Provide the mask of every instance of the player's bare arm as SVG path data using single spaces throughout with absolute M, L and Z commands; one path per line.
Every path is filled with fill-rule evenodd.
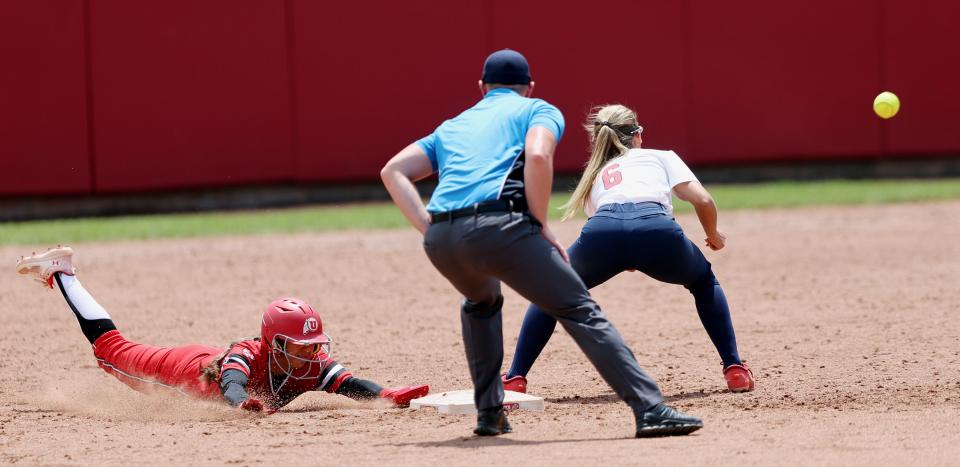
M 706 235 L 705 243 L 707 247 L 715 251 L 724 248 L 725 244 L 725 235 L 717 229 L 718 212 L 714 200 L 707 190 L 698 181 L 690 181 L 676 185 L 673 189 L 674 193 L 682 200 L 692 204 Z
M 416 189 L 414 183 L 433 174 L 434 170 L 429 159 L 421 147 L 416 144 L 411 144 L 405 148 L 388 161 L 381 171 L 381 178 L 392 199 L 406 218 L 421 234 L 425 233 L 430 223 L 430 217 L 419 194 Z

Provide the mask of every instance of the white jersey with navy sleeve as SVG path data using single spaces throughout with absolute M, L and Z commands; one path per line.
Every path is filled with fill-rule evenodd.
M 659 150 L 636 148 L 619 157 L 613 159 L 603 166 L 593 183 L 590 194 L 585 204 L 585 211 L 588 216 L 592 216 L 598 208 L 606 204 L 622 203 L 656 202 L 664 205 L 672 214 L 672 189 L 679 184 L 698 180 L 692 172 L 675 152 Z

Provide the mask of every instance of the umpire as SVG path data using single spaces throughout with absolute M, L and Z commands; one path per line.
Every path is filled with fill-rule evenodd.
M 525 57 L 507 48 L 487 57 L 479 85 L 483 98 L 478 103 L 396 154 L 380 172 L 384 185 L 406 218 L 424 235 L 423 247 L 432 263 L 464 297 L 461 307 L 462 333 L 478 411 L 476 435 L 487 436 L 511 432 L 502 404 L 504 395 L 500 374 L 503 357 L 501 280 L 558 320 L 617 394 L 633 409 L 637 423 L 636 437 L 688 434 L 704 426 L 701 420 L 667 407 L 655 382 L 639 366 L 636 359 L 568 263 L 565 250 L 547 224 L 547 211 L 552 182 L 552 157 L 565 125 L 559 109 L 540 99 L 530 99 L 534 86 Z M 439 171 L 439 183 L 425 208 L 413 183 Z

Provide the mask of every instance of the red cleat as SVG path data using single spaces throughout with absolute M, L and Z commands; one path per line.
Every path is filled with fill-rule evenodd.
M 723 373 L 728 387 L 730 391 L 735 393 L 752 391 L 755 387 L 755 382 L 751 369 L 744 363 L 739 364 L 733 364 L 723 369 Z
M 521 393 L 526 393 L 527 385 L 527 381 L 525 377 L 518 375 L 508 379 L 506 373 L 501 375 L 504 391 L 511 391 Z

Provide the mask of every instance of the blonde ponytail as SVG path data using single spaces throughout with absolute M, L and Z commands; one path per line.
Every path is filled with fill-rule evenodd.
M 630 109 L 624 106 L 615 104 L 595 107 L 587 118 L 584 128 L 590 136 L 591 148 L 591 155 L 575 190 L 569 201 L 560 208 L 564 210 L 562 220 L 569 219 L 583 209 L 590 194 L 594 182 L 602 167 L 610 160 L 622 155 L 632 148 L 634 128 L 638 128 L 636 114 Z

